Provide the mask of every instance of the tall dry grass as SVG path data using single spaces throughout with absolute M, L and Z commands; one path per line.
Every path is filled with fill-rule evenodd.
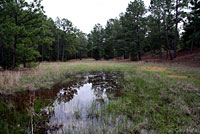
M 73 61 L 69 62 L 50 62 L 42 63 L 37 67 L 33 69 L 25 69 L 17 71 L 8 71 L 10 70 L 2 71 L 0 73 L 0 93 L 2 92 L 6 93 L 10 90 L 14 90 L 15 91 L 19 89 L 23 89 L 34 90 L 37 88 L 42 87 L 47 85 L 50 86 L 55 83 L 53 82 L 56 80 L 62 79 L 62 75 L 66 73 L 71 73 L 75 71 L 78 71 L 82 69 L 84 70 L 88 70 L 90 68 L 95 68 L 110 67 L 115 66 L 116 63 L 104 62 L 105 61 L 100 62 L 90 61 Z
M 10 90 L 14 88 L 19 88 L 19 87 L 23 88 L 27 88 L 31 90 L 34 90 L 35 88 L 35 84 L 37 84 L 37 82 L 40 82 L 42 76 L 49 70 L 51 74 L 52 73 L 58 73 L 61 68 L 62 64 L 60 63 L 42 63 L 37 67 L 33 69 L 29 69 L 16 71 L 8 71 L 10 70 L 2 71 L 0 73 L 0 92 Z M 25 85 L 22 85 L 23 84 Z
M 4 72 L 0 72 L 0 88 L 2 89 L 6 89 L 16 86 L 18 86 L 20 78 L 21 78 L 24 73 L 19 71 L 2 71 Z
M 84 60 L 82 61 L 58 62 L 50 62 L 42 63 L 37 67 L 33 69 L 26 69 L 18 71 L 1 71 L 0 74 L 0 93 L 7 93 L 10 91 L 11 93 L 20 90 L 33 90 L 41 88 L 51 88 L 55 83 L 60 82 L 66 82 L 71 78 L 66 78 L 66 73 L 70 74 L 75 72 L 88 71 L 106 70 L 109 71 L 123 71 L 137 70 L 141 72 L 149 70 L 151 72 L 156 72 L 163 73 L 169 75 L 175 75 L 182 74 L 191 78 L 198 76 L 197 78 L 199 78 L 199 76 L 200 72 L 198 70 L 190 69 L 184 69 L 184 67 L 177 68 L 176 65 L 172 66 L 168 66 L 161 64 L 153 64 L 138 62 L 126 62 L 104 61 L 98 61 Z

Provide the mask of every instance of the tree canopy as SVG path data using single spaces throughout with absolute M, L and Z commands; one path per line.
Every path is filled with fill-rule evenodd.
M 97 60 L 104 59 L 108 60 L 115 58 L 119 58 L 135 60 L 142 60 L 142 55 L 146 52 L 150 52 L 155 55 L 159 55 L 160 58 L 163 58 L 163 54 L 166 54 L 166 58 L 170 57 L 171 60 L 176 57 L 176 52 L 182 49 L 190 49 L 192 54 L 193 49 L 200 47 L 200 9 L 200 0 L 151 0 L 149 8 L 145 7 L 143 0 L 134 0 L 129 3 L 125 12 L 120 14 L 118 18 L 112 18 L 108 20 L 106 25 L 96 24 L 89 34 L 85 34 L 75 26 L 74 26 L 72 22 L 66 18 L 58 18 L 54 20 L 48 17 L 44 13 L 43 7 L 41 4 L 41 0 L 35 0 L 31 2 L 27 2 L 24 0 L 0 0 L 0 66 L 5 69 L 13 69 L 22 65 L 27 68 L 32 62 L 55 61 L 65 61 L 71 59 L 80 59 L 88 57 L 92 57 Z

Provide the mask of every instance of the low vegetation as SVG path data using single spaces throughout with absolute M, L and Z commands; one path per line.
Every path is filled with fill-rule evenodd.
M 104 61 L 98 62 L 90 60 L 86 60 L 78 62 L 80 61 L 62 63 L 42 63 L 36 68 L 31 70 L 17 71 L 13 72 L 7 71 L 1 72 L 0 83 L 1 93 L 12 93 L 16 91 L 29 90 L 36 90 L 42 88 L 50 88 L 57 83 L 67 83 L 70 79 L 67 74 L 74 74 L 79 72 L 98 71 L 121 71 L 124 75 L 124 80 L 120 81 L 122 96 L 116 99 L 110 101 L 99 111 L 91 110 L 90 114 L 106 120 L 108 124 L 115 121 L 110 119 L 117 119 L 117 117 L 123 118 L 122 122 L 126 122 L 128 124 L 120 126 L 120 123 L 116 128 L 119 133 L 132 133 L 143 132 L 162 133 L 185 132 L 192 130 L 199 131 L 200 105 L 199 106 L 200 94 L 200 72 L 198 68 L 188 68 L 180 65 L 160 64 L 144 63 L 140 62 L 136 63 L 128 62 L 130 63 L 120 62 L 111 62 Z M 77 110 L 76 114 L 79 119 L 79 113 Z M 103 133 L 103 130 L 97 130 Z M 112 131 L 116 133 L 116 129 Z M 112 118 L 111 118 L 110 113 L 112 113 Z M 111 131 L 104 131 L 109 133 Z M 95 130 L 91 130 L 92 133 Z
M 90 33 L 86 34 L 75 26 L 69 19 L 56 17 L 56 21 L 45 15 L 44 7 L 42 5 L 42 0 L 0 0 L 0 133 L 13 133 L 17 134 L 30 133 L 51 133 L 62 128 L 64 133 L 131 133 L 200 133 L 200 72 L 199 68 L 200 26 L 200 0 L 150 0 L 149 7 L 145 7 L 144 0 L 136 0 L 130 1 L 125 11 L 116 18 L 108 20 L 106 25 L 97 24 L 92 28 Z M 64 127 L 63 123 L 51 125 L 47 123 L 55 113 L 54 103 L 60 96 L 60 103 L 64 97 L 64 104 L 68 104 L 78 93 L 78 89 L 85 84 L 87 89 L 93 91 L 94 84 L 90 82 L 90 74 L 95 77 L 95 81 L 101 82 L 101 92 L 99 88 L 94 89 L 102 93 L 98 99 L 104 106 L 94 104 L 86 110 L 87 118 L 92 118 L 83 130 L 82 129 L 76 131 L 73 123 L 66 119 L 70 123 L 69 129 Z M 73 115 L 77 120 L 81 119 L 82 109 L 77 108 L 72 111 Z M 117 87 L 118 84 L 121 89 L 114 91 L 121 94 L 117 97 L 108 92 Z M 87 80 L 83 80 L 78 77 L 72 77 L 81 74 Z M 109 80 L 104 83 L 101 81 L 111 76 L 113 79 Z M 101 75 L 106 72 L 113 73 L 113 76 Z M 107 83 L 118 83 L 115 85 L 111 85 L 108 90 Z M 83 100 L 87 100 L 88 90 L 87 90 Z M 59 118 L 64 118 L 66 108 L 62 114 Z M 146 63 L 151 61 L 156 62 L 161 61 L 164 63 Z M 182 66 L 184 61 L 186 65 L 191 64 L 191 67 Z M 107 100 L 104 100 L 103 95 L 107 96 Z M 77 86 L 77 80 L 82 84 Z M 101 74 L 92 74 L 93 71 Z M 96 123 L 92 124 L 95 117 Z M 76 88 L 70 85 L 76 84 Z M 100 60 L 98 62 L 92 59 Z M 115 74 L 119 73 L 120 77 Z M 84 75 L 88 73 L 88 77 Z M 45 111 L 45 108 L 50 110 Z M 92 98 L 97 101 L 95 97 Z

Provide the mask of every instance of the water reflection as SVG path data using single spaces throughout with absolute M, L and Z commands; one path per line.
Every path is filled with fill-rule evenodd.
M 64 88 L 57 93 L 57 98 L 53 104 L 52 106 L 46 108 L 45 110 L 48 114 L 50 110 L 54 111 L 54 114 L 52 115 L 50 120 L 48 124 L 51 128 L 55 128 L 55 126 L 61 126 L 58 130 L 50 131 L 48 132 L 51 133 L 61 133 L 66 131 L 67 130 L 70 132 L 68 128 L 72 127 L 73 130 L 80 130 L 87 127 L 91 122 L 94 124 L 98 125 L 99 123 L 98 117 L 99 116 L 92 112 L 94 112 L 94 110 L 98 110 L 106 101 L 112 97 L 114 97 L 120 93 L 119 89 L 117 86 L 119 79 L 121 78 L 120 73 L 102 72 L 92 72 L 94 73 L 90 73 L 82 75 L 78 75 L 79 81 L 72 85 L 68 87 Z
M 96 125 L 98 126 L 101 121 L 98 118 L 98 114 L 94 112 L 97 111 L 107 102 L 107 100 L 111 99 L 120 95 L 120 91 L 118 87 L 118 83 L 122 76 L 119 72 L 92 72 L 88 73 L 81 73 L 74 76 L 67 76 L 71 78 L 71 81 L 65 84 L 58 84 L 54 86 L 51 90 L 42 89 L 34 92 L 29 92 L 17 93 L 13 96 L 0 96 L 0 114 L 1 119 L 3 119 L 0 123 L 0 129 L 6 130 L 6 127 L 1 125 L 6 121 L 8 129 L 13 132 L 7 132 L 9 133 L 15 133 L 18 128 L 20 133 L 24 132 L 33 133 L 70 133 L 74 130 L 78 131 L 84 128 L 87 128 L 88 125 Z M 15 124 L 10 122 L 7 114 L 12 115 L 10 118 L 14 118 L 16 120 Z M 19 114 L 21 118 L 18 119 L 18 116 L 12 116 L 16 113 Z M 13 108 L 14 112 L 11 110 Z M 14 127 L 14 129 L 9 129 Z

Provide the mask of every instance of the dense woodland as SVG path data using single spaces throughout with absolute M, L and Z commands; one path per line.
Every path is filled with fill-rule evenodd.
M 29 3 L 24 0 L 0 0 L 0 62 L 1 60 L 0 66 L 4 69 L 14 69 L 22 65 L 25 67 L 29 67 L 31 63 L 47 61 L 65 61 L 71 59 L 80 59 L 89 57 L 93 57 L 97 60 L 102 59 L 111 59 L 119 57 L 130 58 L 133 60 L 142 60 L 142 55 L 146 52 L 150 52 L 155 55 L 159 55 L 162 58 L 168 58 L 172 60 L 176 57 L 178 51 L 182 49 L 189 49 L 191 52 L 195 49 L 200 47 L 200 0 L 151 0 L 150 6 L 146 8 L 143 0 L 135 0 L 129 3 L 125 13 L 122 13 L 116 18 L 108 20 L 106 26 L 96 24 L 90 34 L 85 34 L 75 26 L 74 26 L 72 22 L 66 18 L 58 18 L 55 20 L 47 17 L 40 0 L 35 0 Z

